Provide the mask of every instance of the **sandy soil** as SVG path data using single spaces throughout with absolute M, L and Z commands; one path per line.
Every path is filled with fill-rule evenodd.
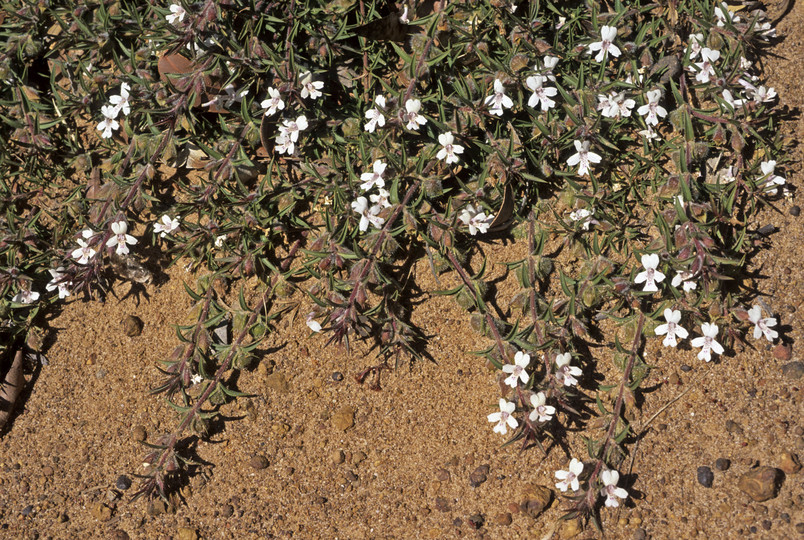
M 358 343 L 349 354 L 310 334 L 302 318 L 282 320 L 264 347 L 259 365 L 241 375 L 239 389 L 257 397 L 226 405 L 228 420 L 209 442 L 195 442 L 196 455 L 204 461 L 183 489 L 184 504 L 166 509 L 131 499 L 146 450 L 137 440 L 144 429 L 149 441 L 176 425 L 176 417 L 161 398 L 147 392 L 161 380 L 156 365 L 177 345 L 173 325 L 185 323 L 190 304 L 181 282 L 195 280 L 178 266 L 168 269 L 163 285 L 147 287 L 147 296 L 126 296 L 130 285 L 121 283 L 103 304 L 73 299 L 49 322 L 52 331 L 47 338 L 49 364 L 34 375 L 21 412 L 0 442 L 0 538 L 452 538 L 456 537 L 523 538 L 571 537 L 577 530 L 556 520 L 567 505 L 558 500 L 535 519 L 520 507 L 534 484 L 553 487 L 553 473 L 574 456 L 586 456 L 582 448 L 519 451 L 517 446 L 505 447 L 486 421 L 499 396 L 495 373 L 470 353 L 488 344 L 470 328 L 467 314 L 448 299 L 424 292 L 414 315 L 431 339 L 429 351 L 435 362 L 419 362 L 382 375 L 383 390 L 378 393 L 354 382 L 355 373 L 373 363 L 373 352 Z M 781 368 L 798 359 L 803 326 L 797 320 L 804 307 L 803 218 L 790 211 L 798 201 L 784 200 L 763 212 L 757 226 L 772 224 L 777 230 L 751 265 L 792 349 L 792 358 L 779 358 L 779 350 L 749 339 L 752 347 L 731 351 L 718 362 L 704 365 L 690 349 L 670 353 L 649 342 L 645 357 L 654 366 L 634 422 L 640 437 L 621 469 L 631 496 L 625 508 L 601 511 L 608 538 L 804 538 L 804 472 L 786 474 L 778 496 L 758 504 L 737 488 L 738 477 L 757 465 L 783 466 L 784 451 L 804 456 L 804 379 Z M 804 138 L 804 126 L 798 108 L 804 100 L 804 5 L 798 4 L 777 26 L 781 39 L 765 68 L 790 116 L 783 128 L 798 140 Z M 492 260 L 515 260 L 523 248 L 521 244 L 486 246 Z M 122 322 L 131 314 L 145 322 L 140 336 L 127 337 Z M 711 488 L 702 487 L 695 475 L 700 466 L 710 466 L 715 477 Z M 425 266 L 415 272 L 425 292 L 437 288 Z M 801 190 L 804 177 L 797 165 L 787 176 L 789 183 Z M 487 465 L 486 481 L 472 488 L 469 475 Z M 115 486 L 123 474 L 136 482 L 126 491 Z M 338 422 L 354 410 L 354 425 L 344 431 Z M 600 373 L 608 375 L 606 351 L 600 351 Z M 510 295 L 510 279 L 499 284 L 502 296 Z M 714 465 L 719 457 L 731 461 L 724 471 Z M 601 534 L 589 529 L 576 537 L 595 538 Z M 797 147 L 794 158 L 800 164 L 803 150 Z

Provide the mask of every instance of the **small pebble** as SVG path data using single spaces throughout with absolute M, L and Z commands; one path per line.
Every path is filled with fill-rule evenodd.
M 234 508 L 232 504 L 225 504 L 223 508 L 222 513 L 223 517 L 227 518 L 231 517 L 234 513 Z
M 484 526 L 485 520 L 483 515 L 478 513 L 479 514 L 474 514 L 469 517 L 468 520 L 470 527 L 476 530 Z
M 670 384 L 674 385 L 678 385 L 681 384 L 681 380 L 679 375 L 676 373 L 672 373 L 674 374 L 671 374 L 668 380 Z
M 442 482 L 448 482 L 450 479 L 450 474 L 448 470 L 442 468 L 437 471 L 436 476 L 437 479 Z
M 707 488 L 711 488 L 714 479 L 714 475 L 712 471 L 708 466 L 702 466 L 697 468 L 697 479 L 699 483 L 703 486 Z
M 260 470 L 267 468 L 269 464 L 269 460 L 264 456 L 260 455 L 256 455 L 251 458 L 249 462 L 250 466 L 255 469 Z
M 732 433 L 742 433 L 743 430 L 741 426 L 737 423 L 732 420 L 727 420 L 725 426 L 727 432 Z
M 54 469 L 50 466 L 44 466 L 42 470 L 42 474 L 47 477 L 53 476 L 54 472 Z
M 331 376 L 334 381 L 342 381 L 344 377 L 342 373 L 338 371 L 337 371 L 333 373 L 332 374 Z
M 692 370 L 692 367 L 686 364 L 684 364 L 679 368 L 684 372 L 688 372 Z
M 787 377 L 793 379 L 798 379 L 804 376 L 804 362 L 798 361 L 794 362 L 791 362 L 782 366 L 781 369 L 782 374 Z
M 330 458 L 331 462 L 335 464 L 339 464 L 343 463 L 345 459 L 345 455 L 343 451 L 342 450 L 339 450 L 335 451 L 330 454 Z
M 488 464 L 482 465 L 476 468 L 469 476 L 470 485 L 475 488 L 479 486 L 487 480 L 487 476 L 490 468 Z
M 772 522 L 771 521 L 766 519 L 761 522 L 761 525 L 764 530 L 770 530 L 772 526 Z
M 790 523 L 791 518 L 789 514 L 789 513 L 784 512 L 779 515 L 780 519 L 786 523 Z
M 121 475 L 116 479 L 115 486 L 116 488 L 122 491 L 124 491 L 130 488 L 132 483 L 130 479 L 125 475 Z
M 446 513 L 450 511 L 451 509 L 449 502 L 446 498 L 442 497 L 436 497 L 435 502 L 435 507 L 438 511 Z
M 33 505 L 28 505 L 22 509 L 21 514 L 26 517 L 32 514 L 33 512 Z
M 505 513 L 500 513 L 495 516 L 495 523 L 503 526 L 507 526 L 511 524 L 513 520 L 512 519 L 512 515 L 508 512 L 503 512 Z
M 795 527 L 798 533 L 800 534 L 804 534 L 804 522 L 799 522 L 801 523 L 797 523 Z
M 792 216 L 796 217 L 800 215 L 800 207 L 797 205 L 795 205 L 790 208 L 789 212 Z
M 132 439 L 137 442 L 144 442 L 147 436 L 147 432 L 144 426 L 138 425 L 133 428 L 132 433 Z
M 130 337 L 135 337 L 139 336 L 142 332 L 144 324 L 142 320 L 136 316 L 128 315 L 122 322 L 125 334 Z
M 640 527 L 636 529 L 633 536 L 633 540 L 646 540 L 647 536 L 646 530 Z
M 729 469 L 731 463 L 729 459 L 723 458 L 718 458 L 715 463 L 715 466 L 716 470 L 721 471 L 725 471 Z
M 789 474 L 793 474 L 797 473 L 801 470 L 802 466 L 798 457 L 796 454 L 789 452 L 783 452 L 780 458 L 779 463 L 779 467 L 784 473 Z

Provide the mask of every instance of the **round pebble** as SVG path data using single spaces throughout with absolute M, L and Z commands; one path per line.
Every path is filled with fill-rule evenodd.
M 342 381 L 344 377 L 342 373 L 337 371 L 335 372 L 333 372 L 331 376 L 334 381 Z
M 115 486 L 116 488 L 122 491 L 124 491 L 130 488 L 132 483 L 129 477 L 125 475 L 121 475 L 116 479 Z
M 800 215 L 800 208 L 798 205 L 794 205 L 794 206 L 790 208 L 789 212 L 792 216 L 796 217 Z
M 730 465 L 730 460 L 725 458 L 718 458 L 715 463 L 715 468 L 719 471 L 725 471 L 729 469 Z
M 703 486 L 707 488 L 711 488 L 713 483 L 714 478 L 714 474 L 710 468 L 706 466 L 702 466 L 697 468 L 697 479 L 699 483 Z
M 142 332 L 144 324 L 142 320 L 138 316 L 128 315 L 122 322 L 125 334 L 130 337 L 134 337 L 139 336 Z
M 692 367 L 686 364 L 684 364 L 679 368 L 684 372 L 688 372 L 692 370 Z
M 132 439 L 137 442 L 144 442 L 147 437 L 147 432 L 144 426 L 138 425 L 133 428 L 132 433 Z
M 635 540 L 646 540 L 647 536 L 647 533 L 645 529 L 641 528 L 637 528 L 634 533 L 633 538 Z
M 249 462 L 250 466 L 255 469 L 260 470 L 264 469 L 268 467 L 269 463 L 268 459 L 264 456 L 260 455 L 256 455 L 251 458 Z

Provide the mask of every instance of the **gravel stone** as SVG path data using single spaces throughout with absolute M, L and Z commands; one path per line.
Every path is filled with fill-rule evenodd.
M 249 465 L 253 468 L 259 470 L 266 469 L 269 465 L 269 460 L 265 456 L 257 455 L 252 457 L 249 461 Z
M 781 481 L 782 473 L 780 470 L 767 466 L 763 466 L 752 470 L 742 475 L 738 482 L 738 488 L 745 493 L 752 499 L 757 502 L 763 502 L 771 499 L 777 496 Z
M 131 337 L 135 337 L 139 336 L 142 332 L 144 325 L 143 321 L 137 316 L 129 315 L 122 322 L 123 327 L 125 335 Z
M 697 468 L 697 479 L 699 483 L 703 486 L 707 488 L 711 488 L 713 483 L 714 475 L 710 467 L 706 466 L 702 466 Z
M 791 379 L 798 379 L 804 376 L 804 362 L 798 361 L 792 362 L 786 364 L 781 367 L 782 374 L 787 377 Z
M 718 458 L 715 463 L 715 469 L 719 471 L 724 471 L 728 470 L 731 464 L 730 460 L 726 458 Z
M 475 488 L 479 486 L 487 480 L 487 477 L 490 467 L 487 463 L 476 468 L 469 476 L 470 485 Z
M 115 486 L 116 488 L 122 491 L 124 491 L 130 488 L 132 483 L 129 477 L 125 475 L 121 475 L 116 479 Z

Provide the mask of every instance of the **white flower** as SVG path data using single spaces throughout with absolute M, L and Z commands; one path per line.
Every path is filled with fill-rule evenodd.
M 293 154 L 295 149 L 295 145 L 286 132 L 280 131 L 275 140 L 275 149 L 280 155 L 286 153 L 289 155 Z M 282 129 L 280 126 L 280 130 Z
M 692 280 L 693 276 L 692 272 L 684 271 L 679 271 L 674 277 L 671 282 L 672 286 L 677 288 L 683 284 L 683 288 L 684 292 L 688 292 L 697 288 L 697 283 Z
M 565 386 L 573 386 L 577 385 L 578 381 L 575 377 L 581 376 L 583 372 L 579 367 L 570 365 L 571 359 L 571 354 L 569 352 L 557 355 L 555 361 L 557 369 L 555 375 L 557 381 Z
M 753 63 L 746 58 L 742 56 L 740 58 L 740 69 L 746 71 L 750 69 Z
M 544 87 L 543 84 L 547 79 L 539 74 L 526 78 L 526 84 L 533 93 L 528 101 L 528 106 L 535 108 L 539 103 L 542 111 L 546 111 L 555 106 L 555 101 L 549 98 L 557 95 L 557 89 L 553 87 Z
M 586 141 L 582 142 L 576 139 L 574 142 L 576 153 L 571 156 L 567 159 L 567 164 L 572 167 L 572 166 L 579 165 L 577 173 L 580 177 L 588 174 L 590 163 L 600 163 L 602 159 L 601 156 L 593 152 L 589 151 L 590 142 Z
M 116 111 L 114 115 L 116 117 L 121 110 L 126 117 L 130 113 L 129 96 L 130 86 L 124 82 L 121 85 L 120 95 L 112 95 L 109 99 L 110 104 L 113 105 Z
M 595 58 L 595 62 L 602 62 L 607 51 L 612 56 L 619 57 L 621 53 L 619 48 L 612 43 L 617 35 L 617 27 L 605 26 L 605 25 L 601 27 L 601 41 L 590 44 L 589 49 L 590 53 L 595 51 L 599 51 Z
M 737 22 L 741 20 L 739 16 L 733 16 L 728 8 L 728 6 L 725 2 L 721 2 L 721 7 L 714 7 L 714 12 L 716 19 L 716 23 L 718 27 L 723 27 L 727 21 L 731 21 L 732 23 Z
M 696 75 L 696 80 L 702 83 L 708 83 L 712 77 L 716 76 L 713 65 L 720 57 L 720 53 L 718 50 L 714 50 L 704 47 L 701 51 L 702 62 L 697 62 L 693 64 L 698 68 L 698 72 Z M 689 69 L 693 69 L 691 65 Z
M 487 417 L 489 422 L 497 422 L 497 425 L 493 429 L 493 431 L 505 435 L 507 432 L 507 426 L 515 430 L 518 426 L 518 421 L 511 415 L 515 409 L 515 403 L 509 402 L 502 398 L 500 398 L 499 403 L 500 412 L 491 413 Z
M 736 170 L 734 166 L 729 166 L 724 172 L 722 179 L 723 183 L 730 183 L 736 181 Z
M 261 102 L 261 107 L 266 109 L 265 116 L 269 116 L 273 115 L 278 111 L 285 109 L 285 104 L 281 97 L 279 90 L 269 86 L 267 90 L 271 99 L 266 99 Z
M 557 410 L 552 406 L 546 405 L 546 395 L 542 392 L 530 395 L 531 404 L 534 408 L 530 413 L 529 418 L 531 422 L 549 422 Z
M 487 231 L 489 226 L 494 219 L 494 215 L 487 216 L 483 211 L 479 212 L 469 203 L 461 212 L 457 218 L 469 227 L 470 234 L 474 236 L 479 232 L 484 235 Z
M 386 100 L 382 94 L 378 94 L 374 101 L 376 106 L 366 111 L 365 116 L 369 121 L 364 125 L 365 131 L 372 133 L 374 132 L 376 127 L 383 127 L 385 124 L 385 118 L 381 109 L 385 108 L 386 104 Z
M 223 247 L 224 243 L 227 239 L 227 235 L 223 234 L 216 237 L 214 243 L 215 248 L 219 248 Z
M 614 470 L 603 470 L 600 476 L 602 482 L 604 486 L 600 492 L 601 496 L 606 497 L 605 506 L 610 507 L 618 507 L 619 503 L 617 499 L 625 499 L 628 497 L 628 493 L 625 489 L 616 487 L 619 480 L 619 473 Z
M 519 350 L 515 355 L 514 360 L 514 364 L 507 364 L 502 366 L 502 371 L 511 374 L 504 381 L 505 384 L 513 388 L 516 388 L 518 378 L 524 386 L 527 383 L 530 377 L 526 370 L 526 369 L 530 362 L 530 356 Z
M 462 154 L 464 150 L 464 147 L 460 145 L 454 144 L 454 137 L 451 132 L 446 132 L 438 136 L 438 140 L 442 147 L 438 152 L 436 157 L 440 160 L 445 160 L 447 164 L 456 163 L 460 160 L 456 154 Z
M 310 312 L 307 316 L 306 321 L 307 326 L 314 332 L 317 333 L 321 332 L 322 328 L 320 323 L 314 320 L 315 314 L 314 312 Z
M 40 293 L 30 290 L 21 290 L 12 298 L 12 302 L 17 303 L 26 304 L 30 304 L 38 300 Z
M 494 93 L 485 99 L 485 105 L 489 107 L 489 113 L 492 115 L 502 116 L 504 108 L 512 109 L 513 101 L 504 92 L 504 87 L 502 83 L 499 79 L 495 79 L 494 84 Z
M 689 39 L 689 43 L 688 48 L 690 52 L 689 59 L 691 60 L 697 57 L 701 50 L 705 42 L 703 34 L 699 33 L 695 34 L 690 34 Z
M 760 167 L 762 172 L 762 176 L 760 180 L 761 185 L 765 188 L 768 194 L 775 195 L 778 190 L 773 186 L 786 184 L 786 179 L 774 174 L 776 162 L 775 160 L 761 162 Z M 771 188 L 773 189 L 766 189 Z
M 754 305 L 748 312 L 749 321 L 755 325 L 753 332 L 754 339 L 759 339 L 763 334 L 767 340 L 771 342 L 778 337 L 778 332 L 770 328 L 776 326 L 777 322 L 776 318 L 761 318 L 761 309 L 759 305 Z
M 199 374 L 194 374 L 191 378 L 190 380 L 193 385 L 195 385 L 199 384 L 203 381 L 203 377 Z
M 580 209 L 573 211 L 568 215 L 570 219 L 575 222 L 580 221 L 582 224 L 582 229 L 588 231 L 591 225 L 600 224 L 597 220 L 593 218 L 594 209 L 590 210 L 586 209 Z
M 111 223 L 111 229 L 114 234 L 106 243 L 107 248 L 117 246 L 116 251 L 117 255 L 125 255 L 129 253 L 129 250 L 126 244 L 135 245 L 138 241 L 132 236 L 127 234 L 127 223 L 122 220 Z
M 383 208 L 387 208 L 392 206 L 389 200 L 390 194 L 388 191 L 380 187 L 377 194 L 371 194 L 369 198 L 372 203 L 375 203 L 372 207 L 372 212 L 376 214 Z
M 551 81 L 555 82 L 556 79 L 554 73 L 553 75 L 553 70 L 556 66 L 559 60 L 559 57 L 549 56 L 550 55 L 543 57 L 542 62 L 544 67 L 541 70 L 537 65 L 533 70 L 542 75 Z
M 655 335 L 664 335 L 663 344 L 666 347 L 676 347 L 677 343 L 676 338 L 685 339 L 689 336 L 687 330 L 682 327 L 678 324 L 681 318 L 681 312 L 678 310 L 673 310 L 666 308 L 663 313 L 664 317 L 667 322 L 655 328 Z
M 724 349 L 715 339 L 718 333 L 718 325 L 707 323 L 702 323 L 701 330 L 704 336 L 695 338 L 690 342 L 693 347 L 700 347 L 701 350 L 696 357 L 700 360 L 704 360 L 708 363 L 711 359 L 711 352 L 721 355 L 724 351 Z
M 740 107 L 744 104 L 744 100 L 740 99 L 735 99 L 731 93 L 728 89 L 723 89 L 722 96 L 725 102 L 729 104 L 732 109 L 736 109 Z
M 63 299 L 68 296 L 70 296 L 70 288 L 72 285 L 72 281 L 62 281 L 65 275 L 66 274 L 61 273 L 65 270 L 62 266 L 57 268 L 48 270 L 52 277 L 51 281 L 46 286 L 46 290 L 49 292 L 58 289 L 59 293 L 59 299 Z
M 101 107 L 101 111 L 105 119 L 97 125 L 97 130 L 102 131 L 101 138 L 111 138 L 113 135 L 113 131 L 119 129 L 119 124 L 115 119 L 119 111 L 113 105 L 105 105 Z
M 177 22 L 182 22 L 186 14 L 185 9 L 181 5 L 177 4 L 171 4 L 169 7 L 171 14 L 165 17 L 168 23 L 173 24 Z
M 641 116 L 647 116 L 645 121 L 648 126 L 652 125 L 654 126 L 658 125 L 658 116 L 663 118 L 667 115 L 667 111 L 658 103 L 661 96 L 661 91 L 657 89 L 649 91 L 645 94 L 648 100 L 647 104 L 641 106 L 637 111 Z
M 363 182 L 360 186 L 362 190 L 367 191 L 376 185 L 378 188 L 383 188 L 385 184 L 382 176 L 387 166 L 387 165 L 380 160 L 376 160 L 373 164 L 373 172 L 366 172 L 362 174 L 360 178 Z
M 638 131 L 638 134 L 645 138 L 648 141 L 653 140 L 657 140 L 661 138 L 659 134 L 655 131 L 648 124 L 647 129 Z
M 368 229 L 368 225 L 371 224 L 378 229 L 382 228 L 385 220 L 381 217 L 377 216 L 377 214 L 381 208 L 375 205 L 369 208 L 368 201 L 365 197 L 361 196 L 351 203 L 351 209 L 361 215 L 361 219 L 359 225 L 359 231 L 364 232 Z
M 583 463 L 574 458 L 572 458 L 567 471 L 561 470 L 555 472 L 555 477 L 561 481 L 555 484 L 555 487 L 565 493 L 570 486 L 573 491 L 578 491 L 579 487 L 579 482 L 578 477 L 583 471 L 584 467 Z
M 161 222 L 154 222 L 154 233 L 159 233 L 162 238 L 176 230 L 180 226 L 180 222 L 178 218 L 174 219 L 170 218 L 170 216 L 166 214 L 161 217 Z
M 88 245 L 83 239 L 80 238 L 76 240 L 80 247 L 72 251 L 71 256 L 76 259 L 78 264 L 87 264 L 89 260 L 93 258 L 96 253 L 96 251 L 90 247 Z
M 763 40 L 767 41 L 771 38 L 776 37 L 776 29 L 771 26 L 771 23 L 766 21 L 756 26 L 755 30 L 758 36 Z
M 611 92 L 608 96 L 602 95 L 598 95 L 598 102 L 597 110 L 601 111 L 602 116 L 610 118 L 630 117 L 631 111 L 635 105 L 634 99 L 626 99 L 624 93 Z
M 665 275 L 659 271 L 657 269 L 659 262 L 659 256 L 654 253 L 652 254 L 643 254 L 641 257 L 641 262 L 645 270 L 637 275 L 634 281 L 638 284 L 645 282 L 645 285 L 642 291 L 650 292 L 654 292 L 658 290 L 656 283 L 665 280 Z
M 225 97 L 220 95 L 202 104 L 202 107 L 208 107 L 215 106 L 223 108 L 230 108 L 235 102 L 239 103 L 249 93 L 249 89 L 236 90 L 234 84 L 229 84 L 223 88 L 226 95 Z
M 419 127 L 427 123 L 427 119 L 418 114 L 421 107 L 421 101 L 417 99 L 408 99 L 405 104 L 407 122 L 406 126 L 408 130 L 418 131 Z
M 301 75 L 300 81 L 303 86 L 300 93 L 302 98 L 304 99 L 308 98 L 315 99 L 323 95 L 320 91 L 324 85 L 323 81 L 313 81 L 311 73 L 308 71 Z
M 749 95 L 756 103 L 769 102 L 773 101 L 777 95 L 775 90 L 773 87 L 769 88 L 762 86 L 757 87 L 751 83 L 743 79 L 739 79 L 738 82 L 745 88 Z
M 308 122 L 305 115 L 300 115 L 295 121 L 287 120 L 283 120 L 283 126 L 279 126 L 280 136 L 283 135 L 288 138 L 291 142 L 295 143 L 298 141 L 299 133 L 308 128 Z

